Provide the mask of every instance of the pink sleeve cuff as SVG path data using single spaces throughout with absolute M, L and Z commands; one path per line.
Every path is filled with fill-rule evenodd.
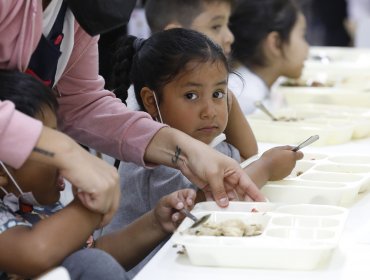
M 13 103 L 8 103 L 13 105 L 12 108 L 6 108 L 12 110 L 1 110 L 0 125 L 1 130 L 0 147 L 0 160 L 15 168 L 19 168 L 27 159 L 38 141 L 42 128 L 42 124 L 41 122 L 15 110 Z

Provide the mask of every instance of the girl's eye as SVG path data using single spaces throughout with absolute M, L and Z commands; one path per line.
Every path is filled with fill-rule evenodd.
M 213 25 L 212 28 L 214 31 L 220 31 L 222 27 L 222 25 Z
M 185 96 L 187 99 L 192 100 L 196 99 L 198 97 L 197 94 L 193 93 L 186 93 Z
M 213 97 L 218 99 L 222 99 L 225 95 L 225 93 L 221 91 L 217 91 L 213 93 Z

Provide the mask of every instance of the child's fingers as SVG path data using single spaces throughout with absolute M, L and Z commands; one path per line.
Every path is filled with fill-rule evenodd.
M 185 189 L 183 194 L 184 194 L 185 201 L 187 206 L 192 207 L 194 204 L 194 202 L 196 198 L 196 191 L 192 189 Z
M 173 193 L 162 198 L 163 202 L 163 204 L 166 208 L 180 210 L 184 208 L 185 206 L 185 199 L 181 197 L 181 193 L 182 192 L 178 191 Z
M 191 206 L 193 205 L 195 200 L 196 194 L 195 190 L 191 189 L 184 189 L 176 192 L 177 197 L 178 201 L 183 203 L 185 208 L 185 204 L 187 206 Z M 180 210 L 183 208 L 174 207 L 178 210 Z
M 178 212 L 174 213 L 172 216 L 172 220 L 175 224 L 180 221 L 180 213 Z
M 301 151 L 294 152 L 296 153 L 296 156 L 297 160 L 302 159 L 304 155 Z

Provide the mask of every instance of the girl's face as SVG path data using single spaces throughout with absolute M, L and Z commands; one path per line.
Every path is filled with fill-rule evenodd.
M 228 26 L 231 9 L 230 4 L 221 1 L 219 2 L 204 3 L 204 11 L 195 18 L 190 27 L 192 29 L 199 32 L 204 34 L 216 43 L 221 46 L 227 56 L 231 50 L 231 45 L 234 41 L 234 37 L 230 30 Z
M 195 62 L 191 62 L 187 65 L 186 70 L 178 75 L 176 79 L 165 85 L 162 92 L 162 99 L 159 106 L 163 122 L 174 128 L 178 129 L 182 131 L 196 139 L 208 144 L 217 136 L 223 132 L 226 127 L 228 118 L 227 97 L 227 83 L 228 73 L 223 63 L 216 61 L 203 63 Z
M 290 34 L 289 42 L 283 45 L 283 50 L 285 59 L 281 68 L 283 71 L 282 75 L 291 78 L 297 78 L 301 76 L 304 65 L 304 61 L 307 59 L 309 48 L 309 46 L 305 38 L 306 26 L 306 22 L 305 18 L 303 14 L 299 13 L 297 20 Z
M 10 171 L 23 192 L 32 192 L 38 202 L 43 205 L 47 205 L 52 204 L 58 201 L 60 197 L 60 193 L 62 185 L 61 183 L 62 179 L 59 174 L 56 168 L 49 165 L 30 160 L 27 160 L 18 170 L 10 169 Z M 55 114 L 50 108 L 45 106 L 40 114 L 34 117 L 43 122 L 44 126 L 56 129 L 57 125 L 57 122 Z M 19 192 L 15 192 L 16 196 Z M 12 183 L 9 179 L 9 183 L 12 184 Z M 13 190 L 16 187 L 12 186 Z

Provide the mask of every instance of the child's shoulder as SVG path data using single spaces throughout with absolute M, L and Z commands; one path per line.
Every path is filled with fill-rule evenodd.
M 215 149 L 223 154 L 232 158 L 239 162 L 241 161 L 239 150 L 236 148 L 231 144 L 225 141 L 224 141 L 215 146 Z

